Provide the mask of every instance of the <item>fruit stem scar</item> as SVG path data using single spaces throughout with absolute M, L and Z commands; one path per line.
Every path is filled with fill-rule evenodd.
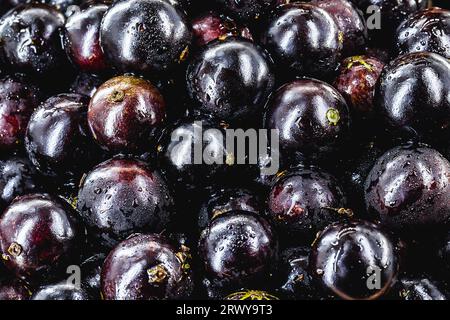
M 15 257 L 19 256 L 22 252 L 22 247 L 17 243 L 15 242 L 11 243 L 11 244 L 7 250 L 10 255 L 14 257 Z
M 149 277 L 149 283 L 153 283 L 158 284 L 162 283 L 167 277 L 168 273 L 166 269 L 163 264 L 159 264 L 147 270 L 147 273 Z
M 340 114 L 338 110 L 334 108 L 331 108 L 327 110 L 326 115 L 327 119 L 331 125 L 337 125 L 340 119 Z
M 123 90 L 117 90 L 117 89 L 113 91 L 109 97 L 109 100 L 112 102 L 122 102 L 124 99 L 125 94 Z

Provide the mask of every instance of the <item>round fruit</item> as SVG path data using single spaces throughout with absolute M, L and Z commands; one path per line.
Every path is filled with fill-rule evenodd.
M 99 38 L 101 20 L 108 7 L 107 5 L 101 4 L 95 4 L 82 11 L 75 13 L 68 18 L 65 25 L 64 34 L 64 45 L 66 52 L 73 63 L 78 66 L 81 70 L 88 72 L 98 72 L 106 69 L 106 64 L 104 60 L 104 55 L 100 46 Z
M 396 35 L 396 45 L 397 51 L 400 55 L 408 53 L 425 51 L 435 53 L 450 59 L 450 11 L 438 8 L 431 8 L 417 12 L 402 23 L 397 30 Z
M 90 300 L 89 294 L 82 289 L 72 284 L 69 284 L 63 281 L 63 282 L 55 284 L 47 285 L 40 287 L 37 291 L 32 294 L 31 300 Z
M 184 246 L 180 249 L 176 248 L 160 235 L 145 235 L 141 234 L 129 238 L 121 243 L 111 251 L 104 263 L 101 276 L 102 292 L 104 300 L 146 300 L 179 299 L 187 298 L 192 294 L 193 285 L 191 268 L 189 264 L 190 257 L 189 248 Z
M 12 201 L 15 197 L 38 191 L 40 187 L 36 180 L 36 170 L 28 159 L 14 156 L 0 161 L 0 212 L 2 212 Z
M 318 237 L 314 243 L 310 258 L 310 268 L 314 274 L 318 285 L 328 293 L 346 300 L 361 299 L 369 300 L 379 298 L 389 290 L 394 283 L 398 270 L 398 261 L 395 249 L 388 236 L 374 223 L 362 221 L 353 221 L 349 222 L 338 222 L 325 229 Z
M 279 129 L 280 149 L 284 155 L 297 152 L 313 157 L 326 154 L 335 151 L 345 140 L 349 132 L 350 125 L 349 110 L 345 100 L 336 89 L 321 81 L 312 79 L 302 79 L 285 84 L 274 93 L 268 103 L 265 117 L 266 129 Z
M 152 170 L 139 160 L 114 158 L 98 165 L 84 177 L 79 190 L 77 207 L 93 237 L 102 245 L 110 248 L 134 233 L 141 232 L 159 232 L 165 229 L 172 218 L 173 204 L 173 199 L 164 180 L 158 171 Z
M 237 188 L 230 188 L 228 189 L 223 189 L 217 190 L 209 194 L 206 202 L 202 205 L 200 209 L 198 225 L 200 230 L 202 230 L 206 228 L 212 219 L 214 219 L 225 213 L 232 211 L 243 211 L 252 212 L 257 214 L 262 211 L 262 204 L 258 196 L 249 190 Z
M 344 37 L 333 17 L 324 10 L 314 5 L 307 3 L 294 3 L 277 7 L 271 16 L 261 38 L 261 42 L 270 53 L 278 65 L 293 71 L 298 75 L 307 76 L 312 76 L 320 78 L 326 78 L 332 74 L 337 68 L 343 52 L 343 45 Z
M 100 43 L 109 63 L 121 72 L 151 73 L 156 72 L 164 72 L 178 64 L 186 59 L 191 41 L 192 33 L 185 14 L 178 8 L 168 1 L 158 0 L 118 0 L 112 5 L 103 17 L 100 32 Z
M 155 133 L 164 123 L 166 116 L 166 107 L 164 99 L 157 89 L 149 82 L 140 78 L 129 76 L 120 76 L 111 79 L 106 82 L 97 89 L 89 104 L 88 117 L 88 124 L 94 138 L 101 147 L 106 150 L 112 152 L 128 152 L 137 151 L 144 148 L 148 148 L 151 141 L 154 137 Z
M 215 41 L 207 45 L 189 65 L 187 73 L 188 89 L 191 96 L 198 104 L 198 112 L 219 120 L 230 121 L 244 121 L 261 111 L 274 85 L 274 77 L 271 71 L 271 67 L 264 52 L 250 41 L 234 37 L 230 37 L 222 41 Z
M 267 279 L 277 257 L 277 251 L 278 247 L 274 232 L 269 224 L 259 215 L 241 211 L 243 212 L 230 212 L 222 215 L 211 221 L 210 225 L 201 234 L 198 247 L 199 253 L 207 278 L 222 288 L 226 288 L 231 291 L 244 287 L 252 287 L 257 284 L 261 286 L 262 279 Z
M 0 219 L 0 247 L 3 263 L 20 278 L 32 283 L 42 283 L 45 279 L 54 277 L 72 263 L 76 262 L 84 244 L 84 229 L 80 223 L 77 214 L 70 205 L 63 200 L 44 194 L 31 194 L 16 198 L 4 212 Z
M 44 4 L 34 3 L 19 5 L 2 17 L 0 21 L 0 37 L 2 41 L 0 48 L 0 58 L 9 67 L 16 72 L 23 72 L 43 76 L 50 78 L 50 74 L 61 71 L 61 67 L 65 65 L 67 60 L 62 47 L 60 39 L 59 30 L 64 27 L 65 18 L 58 10 L 53 7 Z
M 450 222 L 450 162 L 435 150 L 424 146 L 416 146 L 412 144 L 393 148 L 378 159 L 368 176 L 365 183 L 365 200 L 368 211 L 375 214 L 380 220 L 396 229 L 408 229 L 412 227 L 432 225 L 437 226 Z
M 343 61 L 337 77 L 334 83 L 334 87 L 341 93 L 346 100 L 352 112 L 356 115 L 363 118 L 369 118 L 373 116 L 375 107 L 374 104 L 375 86 L 384 67 L 384 63 L 376 58 L 367 56 L 355 56 L 347 58 Z
M 312 3 L 323 9 L 335 18 L 338 26 L 343 35 L 343 57 L 354 55 L 362 52 L 367 41 L 368 33 L 364 18 L 361 11 L 358 10 L 350 0 L 313 0 Z
M 27 83 L 21 79 L 13 77 L 7 77 L 0 80 L 0 150 L 11 149 L 16 147 L 18 143 L 21 143 L 23 139 L 29 119 L 34 109 L 38 106 L 41 99 L 40 97 L 39 90 L 34 86 Z
M 317 233 L 331 223 L 339 220 L 345 217 L 354 215 L 352 211 L 344 208 L 346 201 L 344 194 L 341 188 L 335 178 L 317 168 L 307 168 L 301 167 L 279 173 L 275 182 L 270 192 L 267 203 L 269 216 L 279 231 L 280 236 L 290 242 L 298 243 L 305 239 L 307 243 L 313 240 Z
M 264 15 L 270 11 L 270 9 L 276 6 L 278 0 L 227 0 L 214 0 L 219 6 L 223 10 L 237 18 L 243 21 L 249 21 L 247 22 L 255 21 L 259 19 Z
M 388 128 L 392 131 L 402 131 L 414 136 L 428 135 L 434 133 L 435 135 L 450 126 L 450 96 L 447 91 L 450 86 L 450 61 L 434 53 L 410 53 L 397 58 L 387 65 L 381 74 L 375 96 L 375 103 Z
M 94 157 L 95 145 L 92 141 L 86 120 L 87 112 L 88 98 L 77 94 L 61 94 L 48 99 L 35 110 L 29 121 L 26 134 L 25 143 L 28 155 L 36 168 L 45 175 L 51 177 L 64 177 L 69 179 L 76 177 L 92 164 Z

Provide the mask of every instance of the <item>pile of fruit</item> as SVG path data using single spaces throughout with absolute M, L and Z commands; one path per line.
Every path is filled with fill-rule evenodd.
M 271 300 L 278 299 L 357 299 L 446 300 L 450 293 L 450 1 L 402 0 L 161 0 L 0 0 L 0 295 L 0 299 L 70 300 L 182 299 Z M 244 136 L 244 151 L 225 139 L 231 130 Z M 251 133 L 266 133 L 270 138 L 252 140 Z M 258 144 L 257 156 L 250 151 Z

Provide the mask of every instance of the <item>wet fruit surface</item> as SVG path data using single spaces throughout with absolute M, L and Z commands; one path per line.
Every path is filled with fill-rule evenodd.
M 273 231 L 269 224 L 263 218 L 248 212 L 230 212 L 220 216 L 213 220 L 208 227 L 202 233 L 199 242 L 199 255 L 203 260 L 206 277 L 211 278 L 215 285 L 226 289 L 245 287 L 257 283 L 257 281 L 268 277 L 271 266 L 277 256 L 277 240 Z
M 89 296 L 84 290 L 73 285 L 62 282 L 62 283 L 44 286 L 40 288 L 34 292 L 31 298 L 33 300 L 89 300 Z
M 428 147 L 411 145 L 406 145 L 391 149 L 378 159 L 368 176 L 365 185 L 365 197 L 367 209 L 375 214 L 385 223 L 397 229 L 407 229 L 414 227 L 432 225 L 438 225 L 449 222 L 450 217 L 448 204 L 450 195 L 450 163 L 438 152 Z
M 332 224 L 319 235 L 312 248 L 312 253 L 310 257 L 310 268 L 320 286 L 331 294 L 344 299 L 374 299 L 385 293 L 394 283 L 398 270 L 398 261 L 394 247 L 389 238 L 376 224 L 357 220 L 349 222 Z M 370 277 L 376 271 L 379 278 L 375 279 Z
M 192 290 L 191 270 L 189 264 L 189 248 L 185 247 L 179 248 L 173 247 L 163 236 L 152 234 L 148 235 L 136 235 L 126 240 L 113 249 L 106 259 L 102 271 L 102 293 L 105 300 L 148 300 L 171 299 L 180 299 L 189 297 Z
M 149 82 L 140 78 L 129 76 L 120 76 L 111 79 L 106 82 L 97 89 L 89 104 L 88 119 L 88 124 L 94 138 L 103 149 L 113 152 L 122 150 L 135 151 L 149 146 L 153 134 L 164 122 L 166 115 L 165 103 L 164 99 L 157 89 Z
M 431 53 L 410 53 L 397 58 L 387 65 L 381 74 L 375 97 L 379 112 L 383 118 L 388 128 L 392 131 L 403 131 L 412 136 L 427 135 L 445 130 L 449 125 L 448 111 L 450 107 L 450 97 L 447 89 L 450 83 L 450 62 L 441 56 Z
M 68 18 L 65 25 L 64 42 L 64 46 L 67 53 L 70 58 L 81 70 L 93 72 L 98 72 L 106 69 L 106 64 L 104 60 L 104 55 L 100 46 L 99 39 L 100 26 L 101 20 L 108 7 L 109 6 L 99 4 L 98 5 L 94 5 L 80 12 L 74 14 Z
M 110 248 L 133 233 L 140 232 L 159 232 L 165 229 L 170 221 L 173 213 L 173 200 L 168 187 L 158 171 L 152 170 L 142 162 L 131 159 L 111 159 L 97 166 L 83 178 L 78 197 L 77 206 L 86 224 L 90 229 L 90 235 L 103 245 Z
M 16 71 L 29 73 L 42 76 L 48 76 L 49 73 L 53 73 L 66 64 L 66 58 L 61 45 L 59 35 L 59 29 L 63 27 L 65 19 L 61 13 L 52 7 L 47 5 L 34 3 L 19 6 L 2 18 L 0 25 L 0 36 L 2 39 L 2 45 L 0 48 L 0 58 L 8 66 Z
M 0 246 L 3 262 L 7 268 L 26 281 L 34 283 L 57 276 L 57 272 L 65 271 L 65 268 L 78 259 L 84 240 L 84 230 L 75 211 L 64 200 L 44 194 L 31 194 L 17 198 L 3 213 L 0 219 Z
M 199 105 L 198 112 L 216 119 L 230 121 L 245 120 L 261 111 L 264 104 L 274 85 L 274 80 L 267 57 L 264 52 L 250 41 L 234 38 L 228 38 L 223 41 L 216 41 L 208 45 L 191 63 L 187 71 L 188 89 L 191 96 Z
M 314 156 L 331 152 L 344 142 L 348 134 L 350 126 L 349 110 L 345 100 L 336 89 L 325 83 L 314 79 L 304 79 L 285 84 L 274 93 L 268 103 L 265 118 L 266 129 L 279 129 L 280 141 L 280 150 L 287 152 L 298 152 Z
M 294 170 L 284 171 L 279 173 L 269 195 L 267 204 L 270 217 L 275 225 L 278 227 L 280 236 L 290 242 L 299 243 L 303 238 L 312 241 L 317 233 L 331 223 L 352 215 L 351 210 L 345 209 L 346 201 L 344 194 L 336 179 L 327 173 L 315 168 L 299 168 Z
M 117 69 L 124 72 L 138 72 L 142 73 L 157 72 L 164 72 L 180 63 L 187 57 L 192 35 L 187 19 L 183 12 L 167 1 L 151 0 L 121 0 L 113 4 L 103 18 L 100 31 L 101 47 L 109 62 Z
M 28 122 L 34 108 L 36 108 L 41 100 L 38 89 L 34 86 L 29 84 L 25 81 L 14 77 L 5 77 L 0 82 L 0 149 L 2 150 L 14 148 L 23 140 Z
M 261 41 L 264 46 L 270 53 L 277 64 L 285 67 L 299 75 L 305 76 L 314 76 L 320 78 L 325 78 L 334 72 L 337 65 L 342 56 L 343 48 L 343 35 L 333 17 L 324 10 L 310 4 L 304 3 L 294 3 L 279 7 L 274 11 L 273 16 L 268 20 L 270 21 L 263 33 Z

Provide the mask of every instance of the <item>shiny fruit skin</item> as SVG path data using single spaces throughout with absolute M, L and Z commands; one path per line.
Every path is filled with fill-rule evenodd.
M 399 280 L 398 288 L 400 289 L 398 293 L 400 299 L 405 300 L 419 301 L 423 300 L 427 301 L 432 300 L 446 300 L 448 299 L 443 291 L 437 286 L 435 282 L 427 278 L 404 278 Z
M 450 59 L 450 11 L 437 8 L 431 8 L 417 12 L 412 15 L 400 25 L 396 32 L 396 48 L 399 55 L 414 52 L 424 52 L 424 51 L 436 53 L 446 58 Z
M 265 120 L 265 129 L 278 129 L 280 137 L 280 148 L 283 155 L 295 153 L 300 153 L 312 157 L 316 157 L 333 152 L 346 140 L 349 132 L 350 124 L 349 110 L 346 101 L 337 90 L 324 82 L 313 79 L 301 79 L 286 84 L 279 88 L 271 97 L 266 107 Z
M 90 167 L 95 159 L 93 153 L 97 146 L 92 141 L 86 120 L 87 112 L 88 98 L 84 96 L 76 94 L 60 94 L 47 100 L 36 109 L 32 115 L 28 124 L 25 140 L 25 145 L 30 159 L 39 172 L 49 177 L 64 177 L 70 179 L 78 176 L 86 169 Z
M 377 109 L 389 131 L 398 134 L 405 134 L 412 137 L 422 137 L 426 138 L 433 134 L 439 138 L 438 133 L 446 131 L 450 124 L 450 96 L 447 89 L 450 85 L 450 62 L 435 53 L 411 53 L 398 57 L 386 66 L 380 76 L 375 95 L 375 102 Z
M 426 8 L 428 1 L 426 0 L 352 0 L 355 5 L 364 13 L 368 28 L 369 33 L 369 37 L 373 45 L 380 47 L 391 48 L 393 43 L 393 36 L 397 28 L 409 15 Z M 374 9 L 379 8 L 379 13 Z
M 84 243 L 85 231 L 74 209 L 62 199 L 45 194 L 30 194 L 16 198 L 4 212 L 0 219 L 0 247 L 3 262 L 7 268 L 16 274 L 16 276 L 30 283 L 41 282 L 46 279 L 54 277 L 72 263 L 76 263 Z
M 91 237 L 100 245 L 110 248 L 134 233 L 141 232 L 160 232 L 166 228 L 172 217 L 173 211 L 173 200 L 167 185 L 163 178 L 158 171 L 152 170 L 144 163 L 138 160 L 113 158 L 98 165 L 84 177 L 79 190 L 77 207 L 87 226 Z
M 317 168 L 301 168 L 287 170 L 278 174 L 267 199 L 268 214 L 271 220 L 278 230 L 279 236 L 289 242 L 300 243 L 308 243 L 313 240 L 317 233 L 322 230 L 328 225 L 344 218 L 350 213 L 338 213 L 338 210 L 344 208 L 346 204 L 346 199 L 343 191 L 336 179 L 329 174 Z
M 105 300 L 151 300 L 184 299 L 190 296 L 193 288 L 192 273 L 189 264 L 189 252 L 187 247 L 175 248 L 164 236 L 153 234 L 140 234 L 131 237 L 120 243 L 110 252 L 103 265 L 101 275 L 102 295 Z
M 399 231 L 408 231 L 412 228 L 432 226 L 437 227 L 450 222 L 450 163 L 436 150 L 423 146 L 417 146 L 412 144 L 392 148 L 379 158 L 370 172 L 365 183 L 365 198 L 367 210 L 389 226 Z
M 262 34 L 261 41 L 262 45 L 268 50 L 277 65 L 285 68 L 297 75 L 304 76 L 310 76 L 325 79 L 335 72 L 339 64 L 343 51 L 343 35 L 333 17 L 324 10 L 314 5 L 307 3 L 294 3 L 277 7 L 269 19 L 269 22 Z M 283 40 L 288 38 L 290 41 Z
M 384 67 L 384 63 L 376 58 L 368 56 L 354 56 L 343 60 L 337 77 L 334 82 L 334 86 L 342 95 L 345 98 L 352 113 L 362 118 L 369 118 L 373 117 L 375 111 L 374 100 L 375 90 L 377 82 Z
M 73 14 L 67 20 L 65 24 L 63 41 L 65 50 L 71 61 L 83 71 L 96 73 L 106 69 L 106 64 L 99 40 L 100 26 L 101 20 L 108 7 L 107 5 L 99 4 L 91 6 L 84 10 Z
M 119 71 L 123 72 L 150 73 L 161 73 L 171 69 L 186 59 L 191 41 L 192 35 L 191 28 L 184 13 L 178 8 L 172 5 L 168 1 L 156 0 L 121 0 L 115 2 L 103 17 L 100 33 L 100 43 L 109 63 Z
M 98 144 L 105 150 L 111 152 L 135 152 L 148 147 L 157 130 L 163 125 L 166 117 L 166 105 L 164 99 L 156 87 L 149 82 L 143 79 L 131 76 L 118 76 L 107 81 L 97 89 L 89 104 L 88 113 L 88 122 L 91 133 Z
M 234 17 L 242 21 L 249 22 L 256 21 L 269 12 L 273 8 L 277 5 L 277 0 L 248 0 L 244 1 L 226 0 L 214 0 L 219 6 L 222 9 Z
M 261 285 L 261 279 L 267 279 L 274 262 L 276 262 L 278 249 L 277 240 L 275 234 L 270 225 L 266 220 L 259 215 L 247 212 L 239 211 L 241 212 L 229 212 L 218 217 L 211 221 L 210 225 L 201 234 L 198 247 L 199 253 L 207 278 L 222 288 L 226 288 L 232 291 L 244 287 L 248 287 L 257 284 Z
M 39 191 L 41 187 L 37 179 L 37 173 L 31 162 L 26 158 L 14 156 L 0 161 L 0 213 L 12 202 L 15 197 Z
M 222 41 L 217 40 L 208 44 L 191 62 L 188 68 L 187 75 L 188 93 L 198 105 L 196 111 L 203 115 L 228 122 L 244 121 L 261 112 L 274 85 L 274 77 L 272 73 L 270 63 L 264 51 L 250 41 L 234 37 L 230 37 Z
M 85 291 L 88 292 L 92 299 L 97 299 L 97 300 L 101 298 L 101 271 L 106 255 L 102 253 L 100 253 L 92 256 L 83 261 L 80 265 L 80 267 L 82 274 L 82 280 L 81 278 L 82 285 Z
M 227 212 L 234 211 L 243 211 L 252 212 L 257 214 L 261 212 L 263 206 L 259 197 L 257 194 L 249 190 L 238 188 L 227 188 L 213 191 L 208 196 L 206 201 L 202 205 L 200 209 L 198 224 L 200 230 L 205 229 L 212 220 Z
M 319 286 L 327 293 L 346 300 L 370 300 L 378 298 L 386 293 L 394 283 L 398 272 L 398 260 L 394 246 L 385 232 L 375 223 L 355 220 L 346 222 L 338 222 L 327 227 L 318 237 L 314 243 L 310 257 L 310 268 Z M 379 271 L 380 289 L 371 289 L 367 284 L 372 283 L 369 277 L 374 273 L 369 268 Z
M 36 291 L 32 294 L 31 300 L 90 300 L 89 294 L 81 288 L 79 288 L 72 284 L 67 283 L 63 281 L 63 282 L 55 284 L 47 285 L 41 287 Z
M 338 26 L 344 37 L 343 44 L 343 57 L 346 57 L 361 53 L 363 50 L 368 38 L 368 33 L 364 18 L 361 11 L 349 0 L 313 0 L 312 3 L 325 10 L 335 18 Z
M 8 76 L 0 80 L 0 150 L 10 150 L 16 148 L 18 144 L 23 140 L 29 119 L 34 109 L 39 105 L 41 98 L 39 91 L 35 86 L 31 85 L 22 79 Z
M 56 72 L 60 72 L 62 67 L 68 63 L 61 44 L 59 32 L 64 26 L 65 18 L 59 11 L 52 7 L 44 4 L 34 3 L 16 6 L 14 10 L 8 12 L 0 21 L 0 36 L 2 39 L 2 45 L 0 48 L 0 59 L 10 68 L 16 72 L 20 72 L 29 73 L 35 75 L 48 77 Z

